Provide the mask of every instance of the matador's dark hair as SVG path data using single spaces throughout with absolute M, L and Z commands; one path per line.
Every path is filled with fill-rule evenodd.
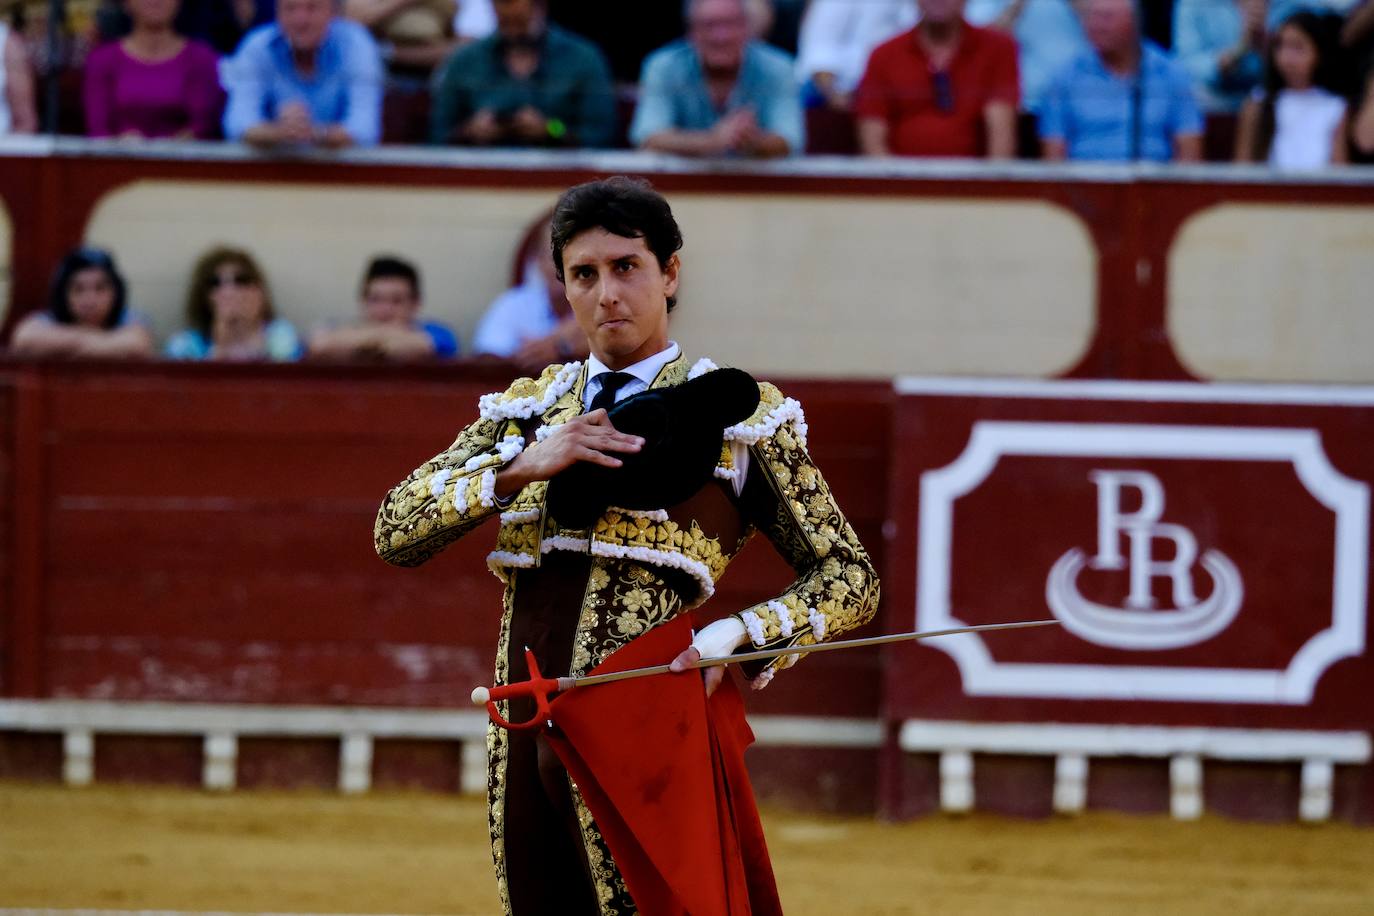
M 682 234 L 666 199 L 643 179 L 615 176 L 578 185 L 565 192 L 556 205 L 551 224 L 551 244 L 556 273 L 560 281 L 564 281 L 563 250 L 571 240 L 585 231 L 598 228 L 625 238 L 643 238 L 662 270 L 683 244 Z M 670 313 L 676 305 L 676 296 L 667 297 L 667 309 Z

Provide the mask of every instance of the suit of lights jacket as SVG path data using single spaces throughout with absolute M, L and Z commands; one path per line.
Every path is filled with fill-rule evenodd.
M 502 509 L 495 500 L 495 475 L 525 448 L 584 411 L 582 396 L 588 373 L 581 363 L 549 366 L 537 379 L 519 379 L 508 390 L 480 398 L 480 418 L 462 431 L 451 446 L 415 470 L 387 494 L 375 522 L 375 546 L 382 559 L 399 566 L 417 566 L 494 515 L 501 519 L 495 548 L 487 562 L 506 586 L 494 678 L 499 685 L 528 677 L 521 648 L 531 646 L 545 675 L 586 673 L 630 640 L 707 601 L 724 571 L 755 531 L 762 532 L 798 574 L 783 594 L 738 613 L 755 648 L 804 648 L 866 623 L 876 611 L 880 587 L 871 562 L 806 449 L 806 427 L 800 404 L 763 382 L 755 415 L 724 431 L 715 477 L 683 503 L 648 512 L 611 508 L 587 529 L 563 529 L 545 510 L 546 482 L 528 484 Z M 511 734 L 491 726 L 488 737 L 490 823 L 499 890 L 507 911 L 511 911 L 511 850 L 524 839 L 507 809 L 517 793 Z M 602 914 L 634 912 L 633 903 L 587 809 L 571 786 L 586 862 Z M 681 354 L 661 369 L 651 388 L 676 385 L 716 368 L 708 359 L 690 366 Z M 754 673 L 764 683 L 799 657 L 792 653 Z M 534 712 L 517 700 L 502 704 L 502 715 L 518 722 Z M 748 462 L 735 461 L 747 447 Z

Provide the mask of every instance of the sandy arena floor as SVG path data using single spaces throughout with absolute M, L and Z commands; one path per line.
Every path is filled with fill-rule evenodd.
M 77 790 L 0 782 L 0 907 L 24 907 L 325 913 L 496 913 L 481 801 L 444 796 L 387 794 L 350 798 L 327 794 L 248 793 L 213 795 L 190 791 L 113 787 Z M 1052 914 L 1058 916 L 1085 914 L 1374 914 L 1374 832 L 1337 825 L 1318 827 L 1254 825 L 1207 818 L 1199 823 L 1107 815 L 1039 822 L 937 817 L 892 827 L 860 819 L 818 818 L 770 811 L 766 824 L 784 903 L 789 914 Z

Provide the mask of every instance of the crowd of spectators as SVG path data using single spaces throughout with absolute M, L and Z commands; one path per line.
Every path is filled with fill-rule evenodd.
M 429 119 L 423 140 L 442 146 L 601 148 L 628 145 L 662 153 L 698 157 L 784 157 L 815 150 L 809 127 L 841 124 L 859 155 L 1110 161 L 1196 161 L 1205 157 L 1208 119 L 1235 126 L 1226 158 L 1297 171 L 1374 158 L 1374 0 L 1170 0 L 1167 35 L 1142 0 L 637 0 L 67 0 L 81 16 L 48 42 L 45 2 L 0 2 L 0 134 L 36 132 L 43 81 L 74 73 L 80 122 L 92 137 L 237 141 L 264 148 L 369 146 L 384 141 L 387 106 L 423 100 Z M 35 356 L 289 361 L 308 359 L 415 362 L 486 353 L 530 369 L 584 355 L 585 345 L 550 262 L 547 220 L 531 227 L 520 248 L 516 283 L 489 306 L 466 349 L 452 330 L 425 316 L 420 273 L 404 259 L 379 255 L 363 268 L 355 317 L 302 331 L 274 302 L 268 278 L 249 250 L 216 246 L 189 270 L 182 328 L 161 343 L 131 303 L 127 283 L 107 250 L 77 248 L 56 267 L 46 308 L 23 317 L 10 337 L 13 352 Z
M 555 361 L 585 358 L 588 346 L 574 319 L 552 262 L 548 216 L 530 228 L 521 248 L 519 282 L 491 303 L 478 325 L 471 347 L 461 351 L 458 335 L 446 325 L 424 315 L 421 274 L 412 263 L 392 255 L 376 255 L 364 268 L 358 290 L 358 311 L 351 319 L 327 321 L 305 333 L 274 302 L 268 277 L 249 250 L 217 245 L 200 256 L 189 271 L 181 320 L 184 325 L 159 346 L 147 317 L 132 307 L 129 285 L 109 250 L 80 247 L 65 256 L 54 272 L 46 308 L 27 314 L 15 327 L 8 344 L 15 355 L 40 358 L 149 359 L 157 356 L 182 361 L 291 362 L 306 359 L 376 363 L 415 363 L 447 360 L 459 356 L 489 356 L 534 372 Z
M 78 110 L 48 116 L 97 137 L 228 139 L 259 146 L 366 146 L 388 141 L 495 147 L 598 148 L 629 146 L 686 156 L 776 157 L 846 148 L 868 156 L 1042 156 L 1047 159 L 1190 161 L 1203 158 L 1207 122 L 1230 126 L 1236 142 L 1220 155 L 1295 169 L 1374 158 L 1374 0 L 695 0 L 646 3 L 641 0 L 68 0 L 61 42 L 49 43 L 45 0 L 1 0 L 0 133 L 38 130 L 40 86 L 57 79 Z M 401 111 L 423 111 L 428 130 L 394 129 Z

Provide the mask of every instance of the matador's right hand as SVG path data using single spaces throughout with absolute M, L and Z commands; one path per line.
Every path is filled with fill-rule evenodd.
M 497 474 L 495 494 L 501 498 L 507 497 L 533 482 L 548 480 L 579 461 L 615 468 L 622 466 L 622 461 L 611 453 L 636 453 L 645 445 L 643 438 L 618 432 L 612 424 L 605 410 L 599 409 L 576 417 L 557 427 L 547 438 L 528 447 L 508 466 Z

